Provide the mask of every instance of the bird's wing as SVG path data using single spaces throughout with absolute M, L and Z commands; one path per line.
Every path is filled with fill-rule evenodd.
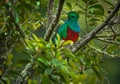
M 67 25 L 68 27 L 67 23 L 65 23 L 59 28 L 58 33 L 61 37 L 62 38 L 66 38 L 67 36 Z
M 70 28 L 71 29 L 75 32 L 80 32 L 80 27 L 77 22 L 77 21 L 72 22 L 74 21 L 71 22 L 70 20 L 68 23 L 68 25 Z

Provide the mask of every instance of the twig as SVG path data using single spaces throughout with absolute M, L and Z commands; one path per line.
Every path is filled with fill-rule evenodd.
M 25 67 L 21 72 L 21 74 L 20 72 L 21 76 L 17 78 L 16 83 L 17 84 L 22 84 L 23 83 L 24 84 L 26 81 L 26 76 L 29 74 L 27 73 L 31 71 L 27 71 L 32 67 L 33 63 L 28 63 Z
M 85 18 L 86 30 L 88 33 L 88 17 L 87 19 L 88 13 L 88 1 L 84 4 L 86 5 L 85 12 Z
M 94 37 L 98 38 L 101 37 L 99 38 L 111 37 L 120 36 L 120 34 L 112 34 L 114 35 L 104 36 L 96 36 Z
M 112 44 L 120 46 L 120 43 L 112 41 L 110 41 L 102 39 L 97 38 L 97 40 L 101 40 L 100 41 Z
M 110 28 L 115 35 L 116 33 L 114 29 L 113 29 L 111 25 L 109 25 Z
M 80 41 L 78 41 L 71 46 L 69 46 L 69 50 L 70 48 L 73 53 L 74 53 L 84 46 L 95 37 L 96 34 L 103 29 L 104 29 L 104 28 L 115 14 L 117 13 L 120 7 L 120 0 L 119 1 L 116 5 L 112 12 L 111 13 L 102 24 L 95 29 L 93 30 L 82 38 Z
M 4 23 L 0 30 L 0 33 L 2 33 L 4 28 L 5 28 L 5 27 L 7 23 L 7 19 L 9 19 L 4 16 Z
M 113 55 L 101 50 L 94 47 L 90 45 L 87 46 L 90 48 L 95 52 L 103 54 L 108 56 L 115 57 L 117 56 L 115 55 Z
M 16 18 L 13 12 L 14 12 L 13 9 L 14 11 L 13 7 L 9 6 L 11 7 L 8 7 L 6 6 L 7 11 L 10 17 L 11 22 L 13 22 L 13 24 L 14 24 L 16 29 L 24 39 L 25 36 L 23 32 L 20 27 L 19 23 L 16 23 L 15 18 Z M 9 3 L 11 2 L 8 2 L 5 4 Z
M 49 41 L 54 29 L 56 28 L 54 27 L 58 24 L 60 16 L 63 6 L 63 5 L 65 1 L 66 0 L 59 0 L 59 4 L 58 9 L 56 15 L 56 16 L 53 20 L 48 29 L 46 32 L 44 37 L 45 41 Z

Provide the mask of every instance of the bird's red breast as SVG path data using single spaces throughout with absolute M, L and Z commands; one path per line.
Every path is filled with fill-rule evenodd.
M 62 39 L 66 41 L 69 40 L 71 40 L 75 42 L 75 40 L 76 42 L 79 36 L 79 32 L 75 32 L 69 28 L 67 30 L 67 37 Z

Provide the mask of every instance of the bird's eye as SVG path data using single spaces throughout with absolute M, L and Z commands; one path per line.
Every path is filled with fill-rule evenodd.
M 76 17 L 72 16 L 70 17 L 74 18 Z

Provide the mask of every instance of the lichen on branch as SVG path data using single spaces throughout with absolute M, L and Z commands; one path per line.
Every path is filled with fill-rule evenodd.
M 44 40 L 48 42 L 50 40 L 50 36 L 51 37 L 54 30 L 59 21 L 60 16 L 63 6 L 63 5 L 65 1 L 66 0 L 59 0 L 59 3 L 57 12 L 55 18 L 54 18 L 49 26 L 49 27 L 46 32 L 44 38 Z

